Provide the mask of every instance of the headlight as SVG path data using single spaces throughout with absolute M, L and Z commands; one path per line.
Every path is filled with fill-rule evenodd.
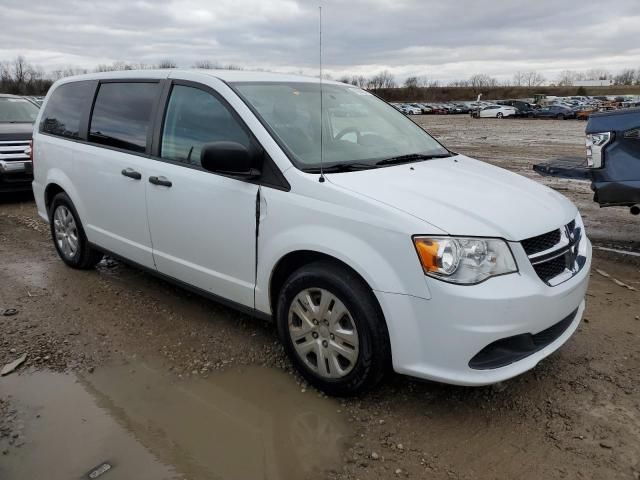
M 494 276 L 517 272 L 517 266 L 510 249 L 504 240 L 485 238 L 443 237 L 426 237 L 419 236 L 412 238 L 425 274 L 449 282 L 459 284 L 476 284 Z
M 601 168 L 603 163 L 603 157 L 602 152 L 605 147 L 612 139 L 612 132 L 600 132 L 602 133 L 588 134 L 586 136 L 586 150 L 587 166 L 590 168 Z

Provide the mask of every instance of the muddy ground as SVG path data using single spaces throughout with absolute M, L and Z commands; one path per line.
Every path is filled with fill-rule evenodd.
M 0 316 L 0 366 L 26 353 L 27 361 L 14 373 L 0 379 L 0 478 L 4 480 L 89 478 L 120 479 L 230 479 L 285 478 L 377 479 L 402 478 L 465 479 L 543 478 L 640 479 L 640 257 L 596 250 L 585 321 L 568 343 L 534 370 L 496 387 L 462 388 L 417 381 L 394 375 L 375 391 L 347 400 L 327 398 L 300 382 L 279 347 L 273 326 L 224 308 L 113 260 L 104 260 L 95 271 L 79 272 L 63 266 L 49 240 L 47 226 L 38 218 L 30 196 L 0 197 L 0 309 L 17 308 L 17 315 Z M 591 193 L 584 182 L 541 179 L 530 171 L 531 163 L 550 158 L 583 155 L 583 122 L 471 120 L 465 116 L 417 118 L 452 149 L 508 168 L 558 188 L 578 204 L 596 245 L 637 251 L 640 221 L 621 209 L 599 209 L 591 203 Z

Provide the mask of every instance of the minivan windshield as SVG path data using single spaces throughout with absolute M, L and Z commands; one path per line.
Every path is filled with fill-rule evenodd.
M 0 123 L 33 123 L 38 115 L 39 109 L 31 102 L 22 98 L 0 97 Z
M 319 169 L 321 161 L 321 137 L 323 147 L 322 162 L 325 169 L 353 166 L 360 168 L 373 168 L 379 165 L 416 161 L 451 155 L 446 149 L 412 121 L 392 107 L 367 91 L 346 85 L 326 84 L 322 85 L 322 134 L 320 127 L 320 83 L 238 82 L 231 85 L 249 105 L 276 138 L 298 168 L 310 172 Z

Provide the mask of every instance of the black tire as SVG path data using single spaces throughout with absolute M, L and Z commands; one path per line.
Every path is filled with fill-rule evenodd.
M 558 114 L 557 117 L 557 119 L 561 120 L 565 120 L 567 118 L 562 114 Z
M 499 111 L 496 115 L 496 118 L 501 119 L 503 118 L 503 114 L 500 112 Z
M 69 266 L 73 268 L 85 270 L 94 268 L 97 263 L 103 258 L 103 254 L 90 246 L 86 236 L 78 214 L 72 202 L 66 193 L 62 192 L 56 195 L 53 199 L 49 210 L 50 230 L 53 243 L 60 258 Z M 55 223 L 54 216 L 58 207 L 65 207 L 72 216 L 77 230 L 77 239 L 78 246 L 76 251 L 72 254 L 68 254 L 62 250 L 56 238 Z
M 378 384 L 390 369 L 391 357 L 388 333 L 382 313 L 371 289 L 354 272 L 328 261 L 318 261 L 303 267 L 293 273 L 285 282 L 278 296 L 276 319 L 279 337 L 289 357 L 297 369 L 308 382 L 329 395 L 340 396 L 350 396 L 371 388 Z M 359 353 L 352 370 L 341 378 L 328 378 L 320 376 L 304 363 L 295 349 L 289 331 L 288 321 L 290 305 L 302 290 L 314 288 L 327 290 L 341 301 L 347 309 L 356 327 L 358 335 Z

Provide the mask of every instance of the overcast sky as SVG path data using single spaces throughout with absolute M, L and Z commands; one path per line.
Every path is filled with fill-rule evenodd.
M 120 61 L 153 63 L 168 57 L 184 68 L 202 59 L 256 68 L 312 74 L 318 71 L 318 4 L 323 6 L 323 35 L 325 71 L 336 77 L 345 74 L 371 74 L 388 68 L 400 80 L 410 75 L 421 75 L 445 81 L 466 78 L 475 73 L 485 73 L 505 80 L 518 70 L 537 70 L 551 80 L 562 70 L 609 69 L 614 73 L 626 67 L 640 68 L 640 0 L 591 1 L 587 0 L 360 0 L 338 1 L 252 0 L 101 0 L 0 0 L 0 60 L 8 60 L 19 54 L 49 70 L 70 66 L 90 69 L 101 63 Z

